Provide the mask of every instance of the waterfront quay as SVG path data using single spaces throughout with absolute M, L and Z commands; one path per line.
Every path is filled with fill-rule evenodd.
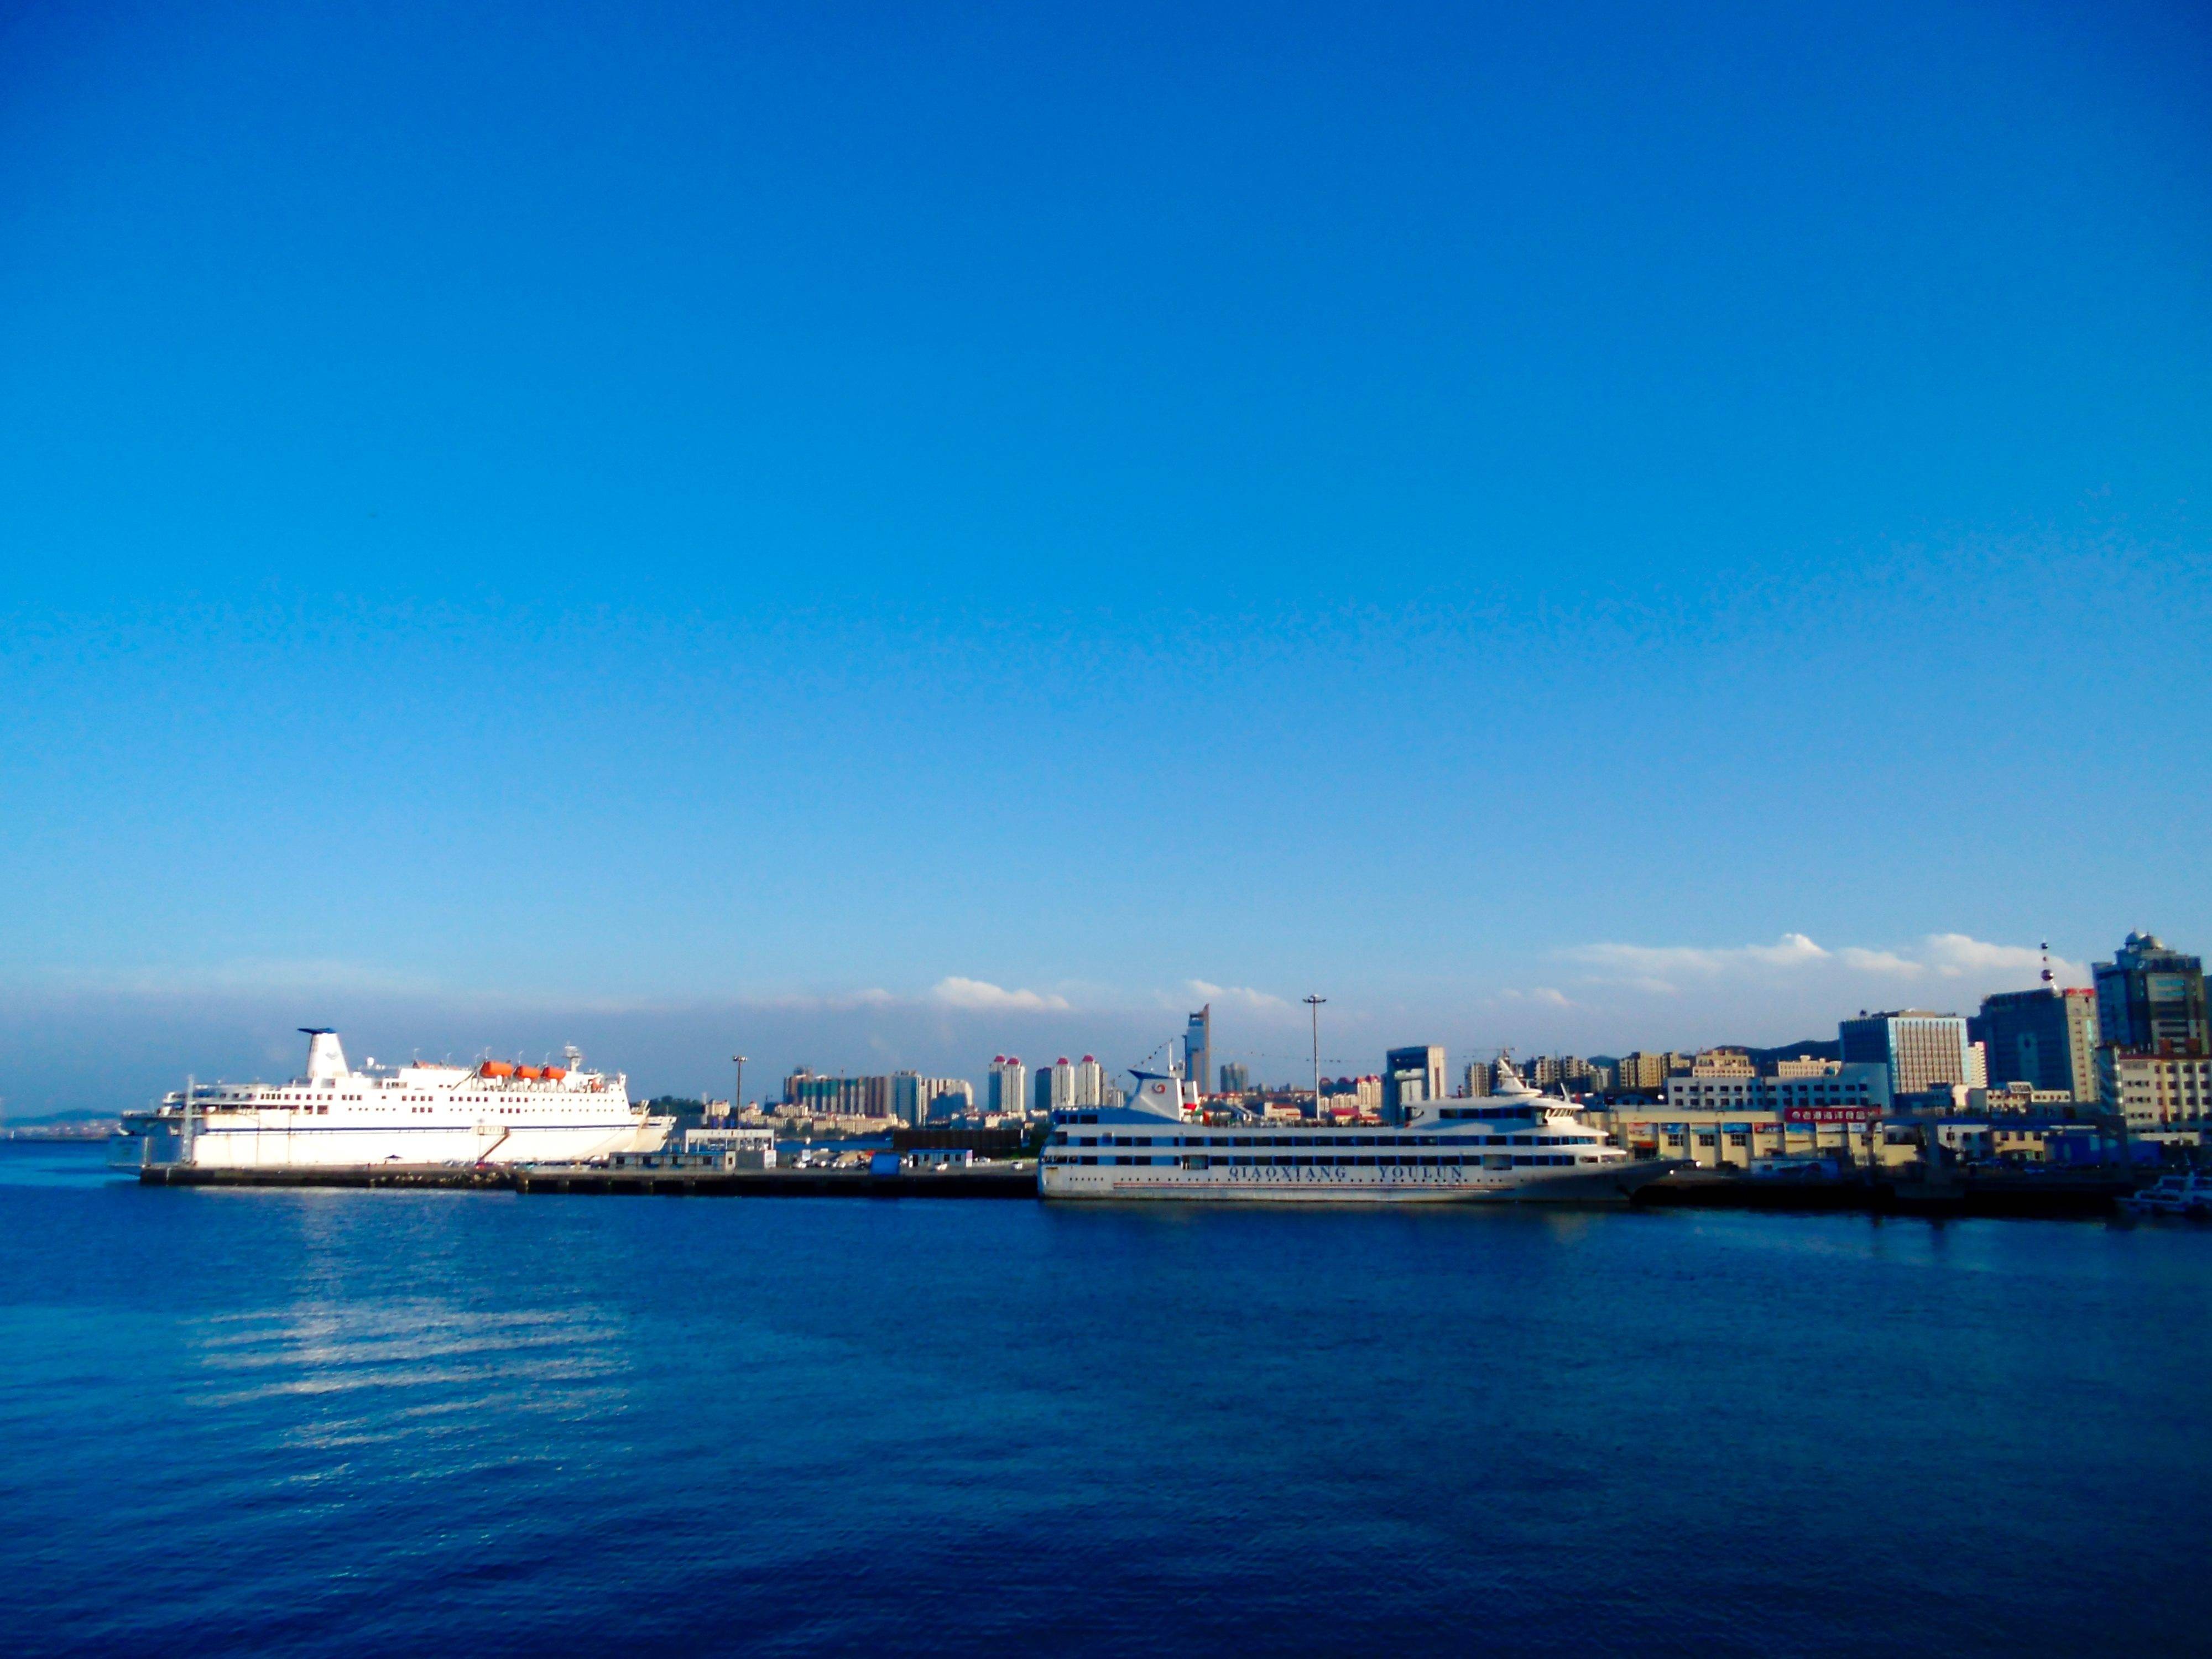
M 195 1165 L 149 1166 L 137 1171 L 141 1185 L 216 1188 L 310 1188 L 503 1190 L 528 1194 L 658 1195 L 677 1197 L 778 1197 L 1034 1199 L 1037 1189 L 1035 1165 L 978 1164 L 940 1170 L 906 1170 L 885 1175 L 851 1170 L 793 1169 L 735 1170 L 710 1164 L 652 1165 L 383 1165 L 245 1168 Z
M 1021 1200 L 1039 1198 L 1034 1164 L 979 1164 L 935 1170 L 907 1169 L 894 1174 L 816 1169 L 736 1170 L 701 1165 L 517 1166 L 392 1165 L 246 1168 L 157 1165 L 137 1172 L 143 1185 L 206 1188 L 370 1188 L 509 1191 L 526 1195 Z M 1954 1180 L 1871 1179 L 1855 1172 L 1834 1178 L 1762 1179 L 1723 1171 L 1684 1167 L 1638 1190 L 1631 1207 L 1652 1210 L 1727 1210 L 1807 1213 L 1859 1213 L 1933 1219 L 1987 1218 L 2096 1218 L 2117 1214 L 2136 1182 L 2102 1172 L 2038 1172 Z
M 2075 1171 L 2007 1170 L 1887 1178 L 1851 1172 L 1833 1177 L 1761 1178 L 1722 1170 L 1680 1169 L 1638 1191 L 1635 1206 L 1650 1209 L 1762 1211 L 1774 1212 L 1851 1212 L 1935 1219 L 1976 1218 L 2053 1218 L 2109 1217 L 2120 1212 L 2123 1202 L 2142 1182 L 2128 1175 L 2101 1170 Z

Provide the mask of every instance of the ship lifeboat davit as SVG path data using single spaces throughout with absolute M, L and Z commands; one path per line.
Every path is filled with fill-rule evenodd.
M 516 1068 L 512 1063 L 489 1060 L 480 1066 L 480 1074 L 486 1077 L 507 1077 L 514 1074 Z

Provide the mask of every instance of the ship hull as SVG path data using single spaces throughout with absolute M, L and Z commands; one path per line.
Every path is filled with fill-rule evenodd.
M 640 1141 L 645 1128 L 635 1117 L 626 1115 L 619 1121 L 528 1123 L 323 1126 L 295 1129 L 204 1125 L 186 1138 L 173 1123 L 118 1135 L 111 1142 L 111 1165 L 128 1169 L 180 1165 L 231 1169 L 354 1167 L 388 1163 L 414 1165 L 581 1162 L 624 1151 L 653 1150 Z
M 1613 1205 L 1629 1203 L 1637 1190 L 1668 1172 L 1670 1164 L 1622 1160 L 1569 1170 L 1394 1170 L 1352 1167 L 1268 1168 L 1258 1166 L 1196 1170 L 1177 1168 L 1048 1167 L 1041 1172 L 1040 1195 L 1049 1199 L 1329 1204 L 1542 1203 Z

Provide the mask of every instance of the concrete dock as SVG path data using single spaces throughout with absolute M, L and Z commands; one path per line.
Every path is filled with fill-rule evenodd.
M 876 1175 L 863 1170 L 756 1170 L 577 1166 L 380 1165 L 252 1169 L 190 1165 L 147 1168 L 137 1172 L 142 1185 L 216 1188 L 350 1188 L 507 1190 L 527 1194 L 559 1194 L 722 1197 L 965 1198 L 1033 1199 L 1036 1194 L 1036 1168 L 980 1164 L 961 1169 Z
M 942 1171 L 904 1170 L 891 1176 L 855 1170 L 567 1166 L 375 1165 L 257 1169 L 176 1166 L 141 1170 L 141 1184 L 206 1188 L 347 1188 L 503 1190 L 526 1194 L 973 1199 L 1036 1199 L 1036 1168 L 986 1163 Z M 2109 1173 L 1998 1173 L 1930 1182 L 1852 1176 L 1826 1180 L 1761 1179 L 1706 1170 L 1679 1170 L 1639 1189 L 1632 1201 L 1639 1208 L 1861 1213 L 1941 1218 L 1975 1217 L 2082 1218 L 2114 1215 L 2136 1182 Z
M 1882 1177 L 1869 1180 L 1862 1173 L 1818 1180 L 1759 1178 L 1705 1170 L 1676 1171 L 1638 1190 L 1633 1201 L 1638 1207 L 1808 1212 L 1838 1212 L 1942 1218 L 1991 1217 L 2063 1218 L 2110 1216 L 2118 1212 L 2120 1202 L 2139 1183 L 2123 1175 L 2095 1172 L 2005 1171 L 1962 1174 L 1938 1181 Z

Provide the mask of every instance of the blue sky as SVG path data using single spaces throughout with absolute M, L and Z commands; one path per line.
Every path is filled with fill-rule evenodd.
M 2076 969 L 2135 926 L 2212 944 L 2204 862 L 2212 397 L 2212 30 L 2185 6 L 1229 7 L 430 6 L 13 8 L 0 12 L 0 1094 L 11 1112 L 95 1108 L 177 1073 L 284 1069 L 297 1024 L 340 1023 L 373 1052 L 542 1048 L 580 1034 L 650 1087 L 704 1087 L 733 1044 L 766 1064 L 980 1069 L 994 1051 L 1140 1055 L 1194 999 L 1216 995 L 1224 1055 L 1301 1054 L 1296 997 L 1330 994 L 1335 1060 L 1368 1068 L 1389 1042 L 1619 1049 L 1827 1031 L 1838 1012 L 2027 983 L 2040 938 Z

